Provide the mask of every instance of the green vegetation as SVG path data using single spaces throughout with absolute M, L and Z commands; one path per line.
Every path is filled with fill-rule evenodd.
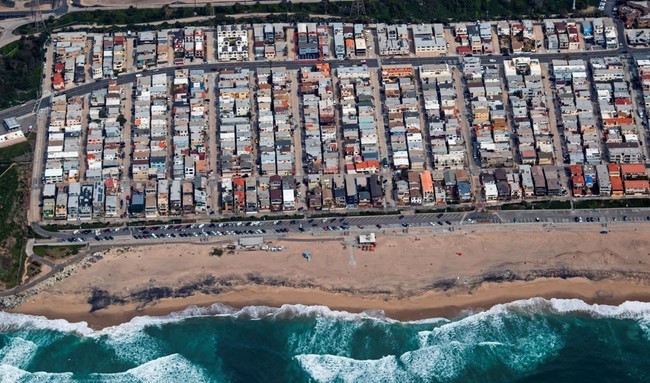
M 29 167 L 18 165 L 12 167 L 8 170 L 10 160 L 23 155 L 29 150 L 29 146 L 14 146 L 0 149 L 0 158 L 4 162 L 0 167 L 0 174 L 7 169 L 0 182 L 0 281 L 8 288 L 18 285 L 20 281 L 23 267 L 23 250 L 28 232 L 24 225 L 25 208 L 28 190 L 27 183 Z
M 539 201 L 531 202 L 523 201 L 525 202 L 501 205 L 501 210 L 522 210 L 545 209 L 570 209 L 571 205 L 570 201 Z
M 41 82 L 42 74 L 42 66 L 44 54 L 43 45 L 45 41 L 45 36 L 40 36 L 36 37 L 32 36 L 23 38 L 0 49 L 0 109 L 6 108 L 30 100 L 37 98 Z
M 421 21 L 451 21 L 502 18 L 518 19 L 528 17 L 536 18 L 546 15 L 559 15 L 571 13 L 572 2 L 561 0 L 548 0 L 544 1 L 528 0 L 458 0 L 442 1 L 430 0 L 410 1 L 388 0 L 370 0 L 365 2 L 366 12 L 371 18 L 382 21 L 397 21 L 396 18 L 406 22 Z M 590 5 L 587 0 L 576 0 L 576 10 L 583 10 Z
M 19 40 L 8 44 L 0 49 L 0 55 L 10 58 L 15 56 L 18 51 L 20 47 L 20 42 Z
M 214 248 L 210 254 L 210 255 L 220 257 L 223 255 L 223 249 L 219 248 Z
M 36 255 L 43 257 L 47 257 L 55 259 L 60 259 L 68 257 L 72 255 L 76 255 L 80 252 L 78 251 L 86 246 L 84 245 L 68 245 L 66 246 L 34 246 L 33 250 Z
M 446 208 L 428 209 L 416 209 L 415 213 L 417 214 L 424 213 L 433 213 L 456 212 L 466 212 L 475 210 L 476 209 L 472 206 L 450 206 Z
M 217 219 L 211 219 L 211 223 L 227 222 L 240 221 L 255 221 L 276 220 L 299 219 L 305 218 L 305 216 L 301 214 L 295 214 L 293 215 L 277 215 L 273 216 L 265 215 L 260 217 L 252 216 L 234 216 L 225 218 Z
M 168 221 L 158 220 L 145 220 L 131 221 L 127 222 L 127 226 L 142 226 L 161 225 L 165 225 L 178 224 L 182 223 L 182 219 L 173 219 Z
M 341 213 L 326 213 L 314 214 L 309 217 L 314 218 L 348 217 L 371 216 L 397 215 L 402 212 L 396 210 L 391 211 L 361 211 Z
M 433 0 L 405 1 L 397 0 L 366 0 L 365 5 L 366 15 L 356 19 L 350 15 L 352 1 L 341 1 L 321 0 L 320 2 L 296 3 L 286 0 L 277 3 L 247 2 L 227 6 L 179 7 L 164 6 L 160 8 L 137 8 L 132 6 L 127 9 L 97 10 L 69 13 L 59 18 L 51 17 L 45 21 L 49 30 L 84 24 L 94 28 L 105 26 L 126 25 L 133 31 L 143 29 L 134 24 L 159 23 L 161 25 L 144 27 L 148 29 L 157 28 L 169 28 L 174 21 L 179 28 L 183 19 L 194 17 L 211 17 L 207 22 L 196 22 L 192 24 L 220 24 L 233 22 L 232 15 L 251 14 L 269 14 L 265 17 L 253 16 L 246 18 L 248 22 L 275 21 L 295 22 L 316 19 L 310 15 L 329 16 L 350 21 L 413 22 L 441 22 L 497 18 L 540 18 L 546 15 L 565 15 L 571 13 L 572 3 L 564 0 L 452 0 L 444 2 Z M 583 11 L 591 5 L 597 5 L 599 0 L 576 0 L 576 10 Z M 22 34 L 34 34 L 33 24 L 25 24 L 17 30 Z
M 0 163 L 7 163 L 7 162 L 11 163 L 13 159 L 24 156 L 25 154 L 30 153 L 31 149 L 29 142 L 25 141 L 25 142 L 18 143 L 8 147 L 0 149 Z
M 26 270 L 26 274 L 28 278 L 31 278 L 37 275 L 41 272 L 41 264 L 37 262 L 30 262 L 27 266 Z
M 127 25 L 132 30 L 137 30 L 142 28 L 134 28 L 134 24 L 160 23 L 160 28 L 169 28 L 171 22 L 194 17 L 212 17 L 205 24 L 219 24 L 225 22 L 228 15 L 247 13 L 278 13 L 279 20 L 295 20 L 296 16 L 287 15 L 287 13 L 296 13 L 300 14 L 297 19 L 306 19 L 309 13 L 336 15 L 343 14 L 349 14 L 349 2 L 341 2 L 333 3 L 327 6 L 316 3 L 298 3 L 294 4 L 289 1 L 284 0 L 279 4 L 262 4 L 258 2 L 245 5 L 238 3 L 232 6 L 214 7 L 210 5 L 195 8 L 191 7 L 173 7 L 166 5 L 161 8 L 136 8 L 132 6 L 127 9 L 103 10 L 97 10 L 68 13 L 59 18 L 50 17 L 45 22 L 49 31 L 74 25 L 102 26 Z M 32 24 L 25 24 L 16 30 L 21 34 L 32 34 L 36 32 Z M 201 22 L 192 22 L 193 25 L 202 24 Z
M 573 204 L 576 209 L 590 209 L 613 208 L 620 208 L 633 207 L 631 208 L 650 207 L 650 199 L 644 198 L 642 199 L 620 199 L 598 200 L 584 200 L 578 201 Z

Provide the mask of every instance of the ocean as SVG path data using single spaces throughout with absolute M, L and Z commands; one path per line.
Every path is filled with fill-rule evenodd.
M 454 319 L 436 318 L 411 322 L 400 322 L 383 317 L 379 311 L 354 314 L 332 310 L 321 306 L 286 305 L 280 308 L 252 307 L 236 310 L 217 304 L 209 308 L 193 308 L 165 317 L 137 317 L 128 323 L 98 331 L 91 330 L 85 324 L 0 312 L 0 382 L 293 382 L 559 382 L 650 382 L 650 303 L 627 302 L 619 306 L 589 305 L 582 301 L 534 298 L 495 306 L 482 312 L 466 312 Z

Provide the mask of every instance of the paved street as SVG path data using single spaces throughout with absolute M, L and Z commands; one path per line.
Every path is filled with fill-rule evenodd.
M 432 226 L 437 230 L 451 230 L 455 227 L 482 224 L 502 224 L 515 225 L 523 223 L 558 224 L 574 224 L 591 223 L 592 216 L 595 224 L 600 217 L 600 224 L 647 221 L 649 212 L 641 210 L 613 209 L 601 212 L 561 210 L 480 212 L 419 214 L 402 216 L 396 215 L 384 215 L 330 219 L 324 222 L 320 219 L 307 218 L 299 220 L 262 221 L 254 227 L 249 227 L 242 223 L 238 226 L 220 227 L 216 224 L 197 224 L 189 227 L 169 226 L 165 228 L 139 230 L 135 227 L 124 229 L 105 229 L 99 232 L 92 231 L 72 231 L 49 234 L 57 241 L 70 241 L 123 243 L 127 241 L 157 240 L 161 236 L 169 240 L 179 239 L 188 240 L 186 234 L 194 238 L 216 236 L 265 235 L 284 235 L 289 232 L 307 232 L 320 233 L 330 231 L 354 231 L 396 229 L 406 230 L 410 227 L 421 226 Z M 256 69 L 262 67 L 281 67 L 291 70 L 313 65 L 313 62 L 302 62 L 291 60 L 214 63 L 183 65 L 184 70 L 202 69 L 207 73 L 236 68 Z M 631 49 L 629 53 L 621 25 L 617 23 L 622 48 L 617 50 L 578 52 L 570 53 L 571 58 L 587 60 L 594 57 L 625 55 L 645 55 L 650 53 L 650 48 Z M 329 62 L 333 68 L 366 63 L 373 73 L 372 83 L 376 97 L 381 97 L 379 93 L 378 71 L 383 61 L 377 58 L 335 60 Z M 408 63 L 415 66 L 437 63 L 459 64 L 460 58 L 456 56 L 440 57 L 396 57 L 383 60 L 386 64 Z M 50 95 L 33 101 L 0 112 L 0 119 L 32 113 L 36 107 L 47 108 L 51 101 Z M 454 70 L 454 79 L 459 93 L 458 100 L 469 153 L 473 153 L 462 90 L 459 72 Z M 58 93 L 70 97 L 88 94 L 96 89 L 106 88 L 110 80 L 102 79 Z M 217 147 L 215 130 L 212 122 L 209 134 L 209 170 L 217 171 Z M 546 64 L 555 59 L 567 59 L 567 52 L 530 55 Z M 212 83 L 208 82 L 210 103 L 209 114 L 211 120 L 216 120 L 215 100 L 216 96 Z M 132 89 L 128 88 L 127 94 L 125 138 L 130 136 L 130 103 Z M 36 150 L 35 169 L 41 170 L 40 162 L 43 150 L 43 134 L 39 134 Z M 144 71 L 144 75 L 163 73 L 171 77 L 178 67 L 171 66 Z M 117 81 L 120 85 L 134 83 L 138 73 L 132 72 L 118 76 Z M 512 56 L 498 56 L 480 57 L 495 64 L 502 64 Z M 379 126 L 379 135 L 385 137 L 382 110 L 377 110 Z M 297 156 L 302 156 L 301 142 L 298 134 L 296 142 Z M 478 165 L 469 156 L 472 174 L 477 174 Z M 562 156 L 562 150 L 558 145 L 560 137 L 555 136 L 556 155 Z M 129 149 L 127 144 L 124 168 L 126 173 L 128 167 Z M 211 184 L 213 194 L 218 195 L 218 185 L 216 181 Z M 379 148 L 383 158 L 389 150 L 385 145 Z M 475 195 L 480 198 L 478 190 L 478 180 L 474 179 Z M 551 85 L 547 78 L 544 84 L 547 96 Z M 298 90 L 295 77 L 292 83 L 292 93 Z M 36 177 L 33 181 L 35 192 L 40 180 Z M 130 189 L 124 178 L 122 187 L 126 190 Z M 298 174 L 302 173 L 302 167 L 298 158 Z M 391 195 L 387 195 L 388 206 L 392 205 Z M 389 173 L 382 171 L 390 183 Z M 386 190 L 393 190 L 389 182 Z M 36 193 L 31 200 L 39 200 Z M 38 217 L 30 217 L 33 223 Z M 33 205 L 31 210 L 39 211 Z M 39 125 L 40 132 L 45 129 Z
M 49 233 L 52 238 L 35 240 L 39 244 L 68 242 L 83 243 L 102 243 L 117 245 L 124 245 L 138 243 L 157 243 L 201 241 L 211 237 L 220 237 L 234 239 L 244 236 L 280 237 L 291 234 L 308 233 L 315 235 L 337 233 L 354 235 L 367 232 L 381 233 L 386 230 L 401 230 L 406 232 L 411 228 L 429 228 L 435 232 L 454 231 L 460 229 L 488 228 L 503 229 L 504 225 L 515 229 L 517 225 L 528 224 L 540 225 L 540 229 L 551 230 L 557 225 L 570 225 L 574 227 L 587 227 L 594 230 L 605 231 L 618 225 L 650 223 L 650 209 L 630 209 L 582 210 L 532 210 L 451 212 L 404 214 L 345 217 L 288 219 L 281 220 L 235 221 L 206 223 L 157 225 L 103 228 L 105 229 L 70 230 Z
M 290 71 L 314 64 L 312 63 L 289 60 L 290 61 L 262 61 L 215 63 L 207 63 L 182 66 L 187 69 L 202 69 L 206 72 L 229 68 L 241 68 L 254 69 L 260 67 L 284 67 Z M 613 56 L 631 53 L 635 55 L 650 54 L 650 47 L 634 49 L 628 52 L 626 43 L 623 48 L 616 50 L 579 52 L 571 53 L 570 57 L 576 59 L 589 59 L 593 57 Z M 409 63 L 416 66 L 434 63 L 444 63 L 457 64 L 460 59 L 456 56 L 446 56 L 442 57 L 394 57 L 384 63 Z M 109 79 L 103 79 L 76 87 L 59 93 L 73 96 L 87 94 L 93 91 L 91 90 L 107 87 Z M 20 106 L 5 110 L 0 112 L 0 119 L 20 116 L 31 112 L 38 100 L 32 100 Z M 342 66 L 358 65 L 365 61 L 370 68 L 376 68 L 380 66 L 379 59 L 370 58 L 366 60 L 347 60 L 330 61 L 331 67 L 336 68 Z M 530 57 L 538 58 L 541 62 L 549 62 L 555 59 L 566 59 L 567 53 L 549 53 L 530 55 Z M 134 82 L 137 74 L 136 72 L 120 75 L 117 80 L 118 85 Z M 147 74 L 164 73 L 171 76 L 177 67 L 166 67 L 143 72 Z M 486 56 L 502 65 L 504 60 L 510 60 L 512 56 Z M 41 106 L 49 106 L 49 96 L 43 98 Z M 619 34 L 623 42 L 623 34 Z

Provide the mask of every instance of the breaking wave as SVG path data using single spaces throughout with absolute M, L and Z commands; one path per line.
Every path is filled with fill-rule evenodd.
M 178 354 L 173 354 L 150 361 L 139 366 L 121 373 L 107 374 L 99 373 L 86 376 L 77 376 L 69 372 L 63 373 L 29 372 L 5 363 L 0 365 L 0 383 L 9 382 L 44 382 L 69 383 L 81 381 L 88 381 L 100 383 L 126 382 L 133 383 L 143 382 L 152 383 L 166 383 L 172 381 L 181 381 L 201 383 L 212 382 L 202 369 L 196 366 Z
M 127 323 L 94 331 L 85 322 L 76 323 L 33 316 L 0 312 L 0 382 L 165 382 L 176 381 L 199 382 L 358 382 L 482 382 L 521 381 L 551 367 L 560 369 L 567 352 L 582 350 L 585 360 L 600 358 L 596 371 L 603 366 L 623 366 L 636 375 L 628 381 L 650 381 L 643 359 L 635 360 L 635 355 L 650 354 L 650 303 L 626 302 L 618 306 L 589 304 L 579 300 L 533 298 L 494 306 L 484 311 L 465 312 L 453 319 L 437 318 L 403 322 L 386 317 L 382 311 L 369 311 L 356 314 L 320 306 L 284 305 L 280 307 L 254 306 L 237 309 L 218 304 L 203 308 L 194 306 L 163 317 L 136 317 Z

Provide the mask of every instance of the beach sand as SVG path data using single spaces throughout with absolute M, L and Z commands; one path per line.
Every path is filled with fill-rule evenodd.
M 349 311 L 382 310 L 391 318 L 409 320 L 456 315 L 463 310 L 483 309 L 499 303 L 539 296 L 547 298 L 578 298 L 590 303 L 618 304 L 626 300 L 648 300 L 650 296 L 650 229 L 644 226 L 622 225 L 611 229 L 607 235 L 600 234 L 600 225 L 554 228 L 531 225 L 516 227 L 471 227 L 444 234 L 430 230 L 410 230 L 409 234 L 386 232 L 378 233 L 377 249 L 373 253 L 354 247 L 355 237 L 340 238 L 304 235 L 272 242 L 272 246 L 284 246 L 284 251 L 276 252 L 239 250 L 232 254 L 225 253 L 220 257 L 209 255 L 216 244 L 173 244 L 114 249 L 107 251 L 102 260 L 62 281 L 10 311 L 45 316 L 51 319 L 62 318 L 72 322 L 85 321 L 94 329 L 115 325 L 141 315 L 164 315 L 193 305 L 206 306 L 219 302 L 236 308 L 252 305 L 280 306 L 284 304 L 325 305 L 333 309 Z M 307 250 L 313 254 L 309 263 L 301 254 Z

